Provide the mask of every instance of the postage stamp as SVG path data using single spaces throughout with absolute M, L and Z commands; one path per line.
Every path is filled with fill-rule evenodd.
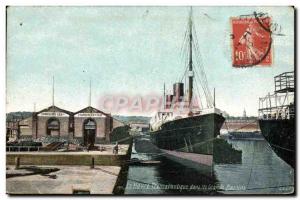
M 271 21 L 271 17 L 259 17 L 255 14 L 252 16 L 231 18 L 232 33 L 231 37 L 232 41 L 232 63 L 233 67 L 250 67 L 259 65 L 260 66 L 272 66 L 272 47 L 271 49 L 272 40 L 270 28 Z

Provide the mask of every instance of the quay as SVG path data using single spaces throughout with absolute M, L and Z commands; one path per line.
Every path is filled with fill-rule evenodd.
M 128 159 L 129 145 L 119 145 L 119 149 L 118 154 L 114 154 L 112 149 L 114 145 L 105 145 L 105 151 L 88 151 L 66 152 L 59 152 L 55 151 L 47 152 L 6 152 L 6 159 L 7 165 L 14 165 L 16 157 L 20 157 L 20 165 L 90 165 L 93 157 L 94 159 L 95 165 L 103 165 L 107 166 L 111 165 L 113 166 L 120 165 Z
M 83 166 L 55 165 L 50 168 L 58 168 L 59 170 L 51 173 L 51 176 L 49 175 L 38 174 L 34 175 L 22 176 L 22 175 L 6 179 L 7 193 L 12 195 L 25 194 L 113 194 L 114 188 L 117 183 L 118 176 L 121 170 L 121 166 L 96 166 L 92 169 L 88 166 Z M 6 173 L 12 173 L 19 170 L 14 170 L 14 166 L 9 165 Z M 51 166 L 41 166 L 36 167 L 49 167 Z
M 6 192 L 11 195 L 26 194 L 112 194 L 122 194 L 125 187 L 128 169 L 128 162 L 131 152 L 131 145 L 124 144 L 120 144 L 118 154 L 113 153 L 113 145 L 103 145 L 105 150 L 99 151 L 57 152 L 59 151 L 44 152 L 40 151 L 36 152 L 6 152 Z

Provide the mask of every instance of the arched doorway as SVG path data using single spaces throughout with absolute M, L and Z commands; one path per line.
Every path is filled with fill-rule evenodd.
M 47 122 L 47 135 L 50 136 L 59 136 L 60 134 L 60 123 L 58 119 L 56 118 L 50 118 Z
M 84 145 L 87 146 L 93 146 L 95 142 L 96 132 L 96 127 L 97 129 L 96 123 L 93 119 L 89 118 L 84 121 L 83 128 L 83 133 Z

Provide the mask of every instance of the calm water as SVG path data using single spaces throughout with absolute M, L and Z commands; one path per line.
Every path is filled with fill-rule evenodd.
M 161 160 L 161 164 L 156 166 L 130 166 L 128 174 L 128 179 L 125 194 L 223 194 L 264 194 L 289 193 L 293 191 L 294 177 L 294 170 L 287 164 L 278 157 L 264 140 L 229 140 L 228 142 L 232 144 L 234 148 L 242 150 L 242 164 L 235 164 L 215 165 L 214 170 L 214 178 L 204 176 L 198 172 L 176 163 L 168 160 L 156 154 L 149 154 L 133 153 L 131 158 L 137 158 L 145 160 Z

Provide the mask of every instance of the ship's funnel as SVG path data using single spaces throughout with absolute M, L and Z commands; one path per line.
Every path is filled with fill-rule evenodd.
M 174 102 L 178 102 L 182 101 L 184 94 L 184 84 L 182 83 L 174 83 L 173 86 L 173 96 Z
M 165 109 L 170 109 L 172 104 L 173 96 L 174 95 L 169 94 L 167 95 L 166 96 L 166 100 Z

